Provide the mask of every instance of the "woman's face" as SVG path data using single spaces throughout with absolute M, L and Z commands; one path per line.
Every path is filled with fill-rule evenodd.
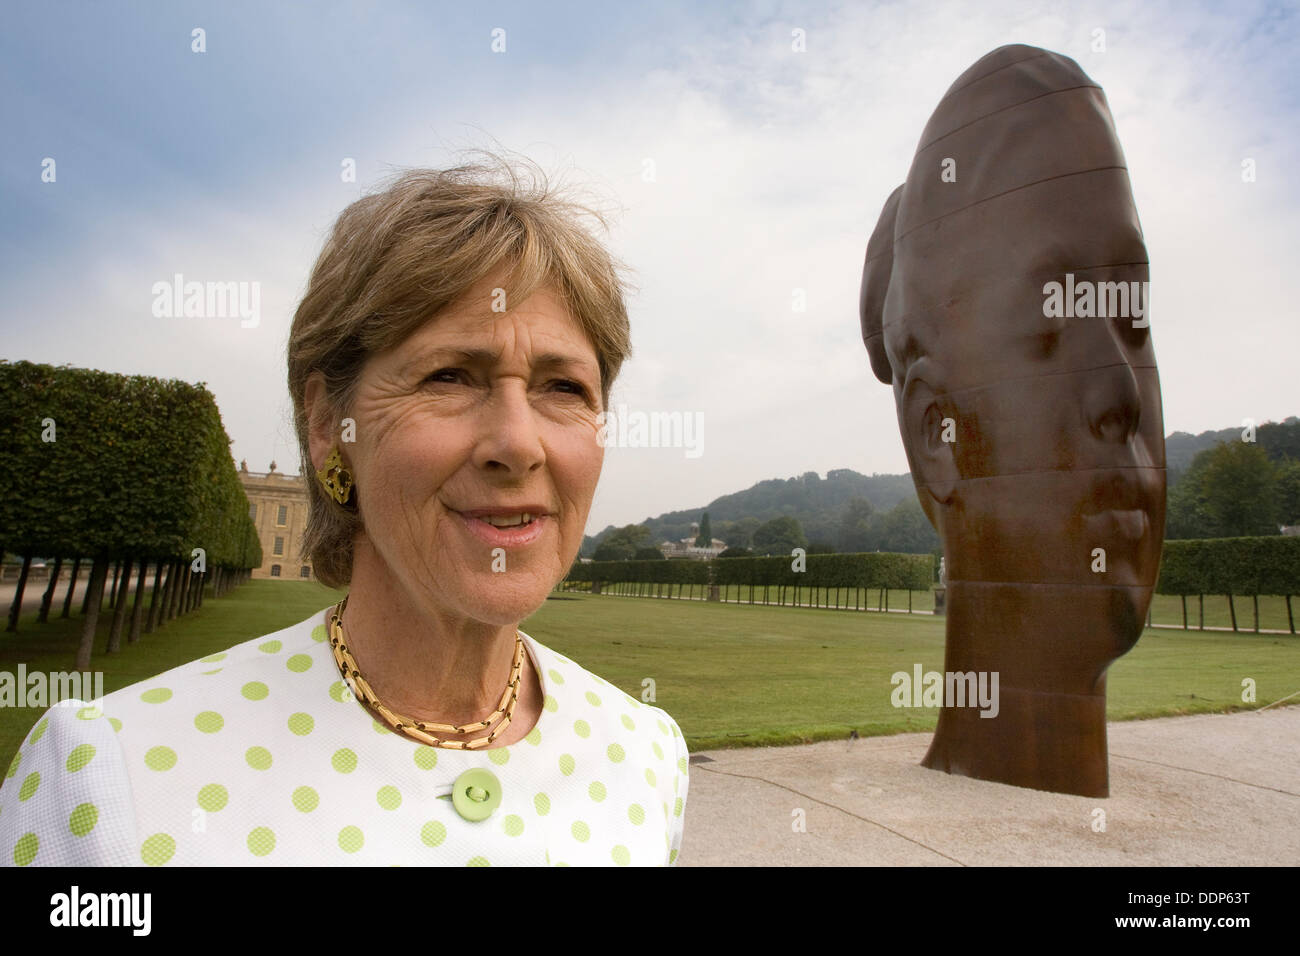
M 438 608 L 456 617 L 512 627 L 539 607 L 576 558 L 603 462 L 597 418 L 602 409 L 600 372 L 594 347 L 563 304 L 549 291 L 540 290 L 523 303 L 508 303 L 508 312 L 492 311 L 499 277 L 489 277 L 395 348 L 372 356 L 363 368 L 354 403 L 355 443 L 340 446 L 355 479 L 367 548 L 357 547 L 358 559 L 368 550 L 386 567 L 376 569 L 401 586 L 415 606 Z

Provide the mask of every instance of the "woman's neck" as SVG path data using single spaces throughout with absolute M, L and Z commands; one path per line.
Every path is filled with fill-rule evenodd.
M 355 550 L 351 585 L 342 624 L 346 641 L 359 670 L 383 705 L 399 715 L 430 722 L 459 725 L 483 720 L 499 706 L 511 672 L 516 649 L 516 626 L 483 622 L 438 605 L 436 594 L 412 594 L 361 535 Z M 510 726 L 499 739 L 509 743 L 528 733 L 541 709 L 540 684 L 528 654 L 524 652 L 518 697 Z

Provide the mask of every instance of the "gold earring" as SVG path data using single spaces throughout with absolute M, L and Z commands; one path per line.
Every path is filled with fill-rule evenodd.
M 353 478 L 350 471 L 344 467 L 338 446 L 335 446 L 325 461 L 323 469 L 317 471 L 318 478 L 328 494 L 340 505 L 345 505 L 349 500 L 353 486 Z

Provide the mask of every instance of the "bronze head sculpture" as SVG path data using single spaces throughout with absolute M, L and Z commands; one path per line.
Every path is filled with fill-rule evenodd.
M 906 181 L 888 198 L 868 245 L 860 299 L 862 331 L 874 374 L 893 388 L 901 431 L 919 500 L 943 542 L 948 577 L 945 672 L 998 673 L 999 705 L 991 720 L 975 707 L 943 706 L 925 767 L 1031 788 L 1093 796 L 1108 796 L 1105 683 L 1108 666 L 1132 647 L 1142 630 L 1158 571 L 1165 521 L 1165 459 L 1160 388 L 1148 323 L 1148 257 L 1122 153 L 1103 92 L 1072 60 L 1035 47 L 1002 46 L 975 63 L 948 90 L 926 126 Z

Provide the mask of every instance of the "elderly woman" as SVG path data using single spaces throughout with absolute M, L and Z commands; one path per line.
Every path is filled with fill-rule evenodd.
M 563 201 L 546 185 L 468 165 L 450 171 L 415 171 L 345 209 L 318 260 L 293 324 L 288 347 L 289 383 L 304 466 L 314 473 L 306 547 L 321 581 L 349 588 L 346 599 L 302 622 L 108 695 L 91 706 L 51 708 L 26 739 L 0 792 L 0 850 L 17 864 L 671 865 L 680 851 L 689 756 L 677 723 L 519 631 L 576 558 L 603 461 L 598 420 L 630 343 L 622 287 L 611 258 L 580 224 L 582 209 Z

